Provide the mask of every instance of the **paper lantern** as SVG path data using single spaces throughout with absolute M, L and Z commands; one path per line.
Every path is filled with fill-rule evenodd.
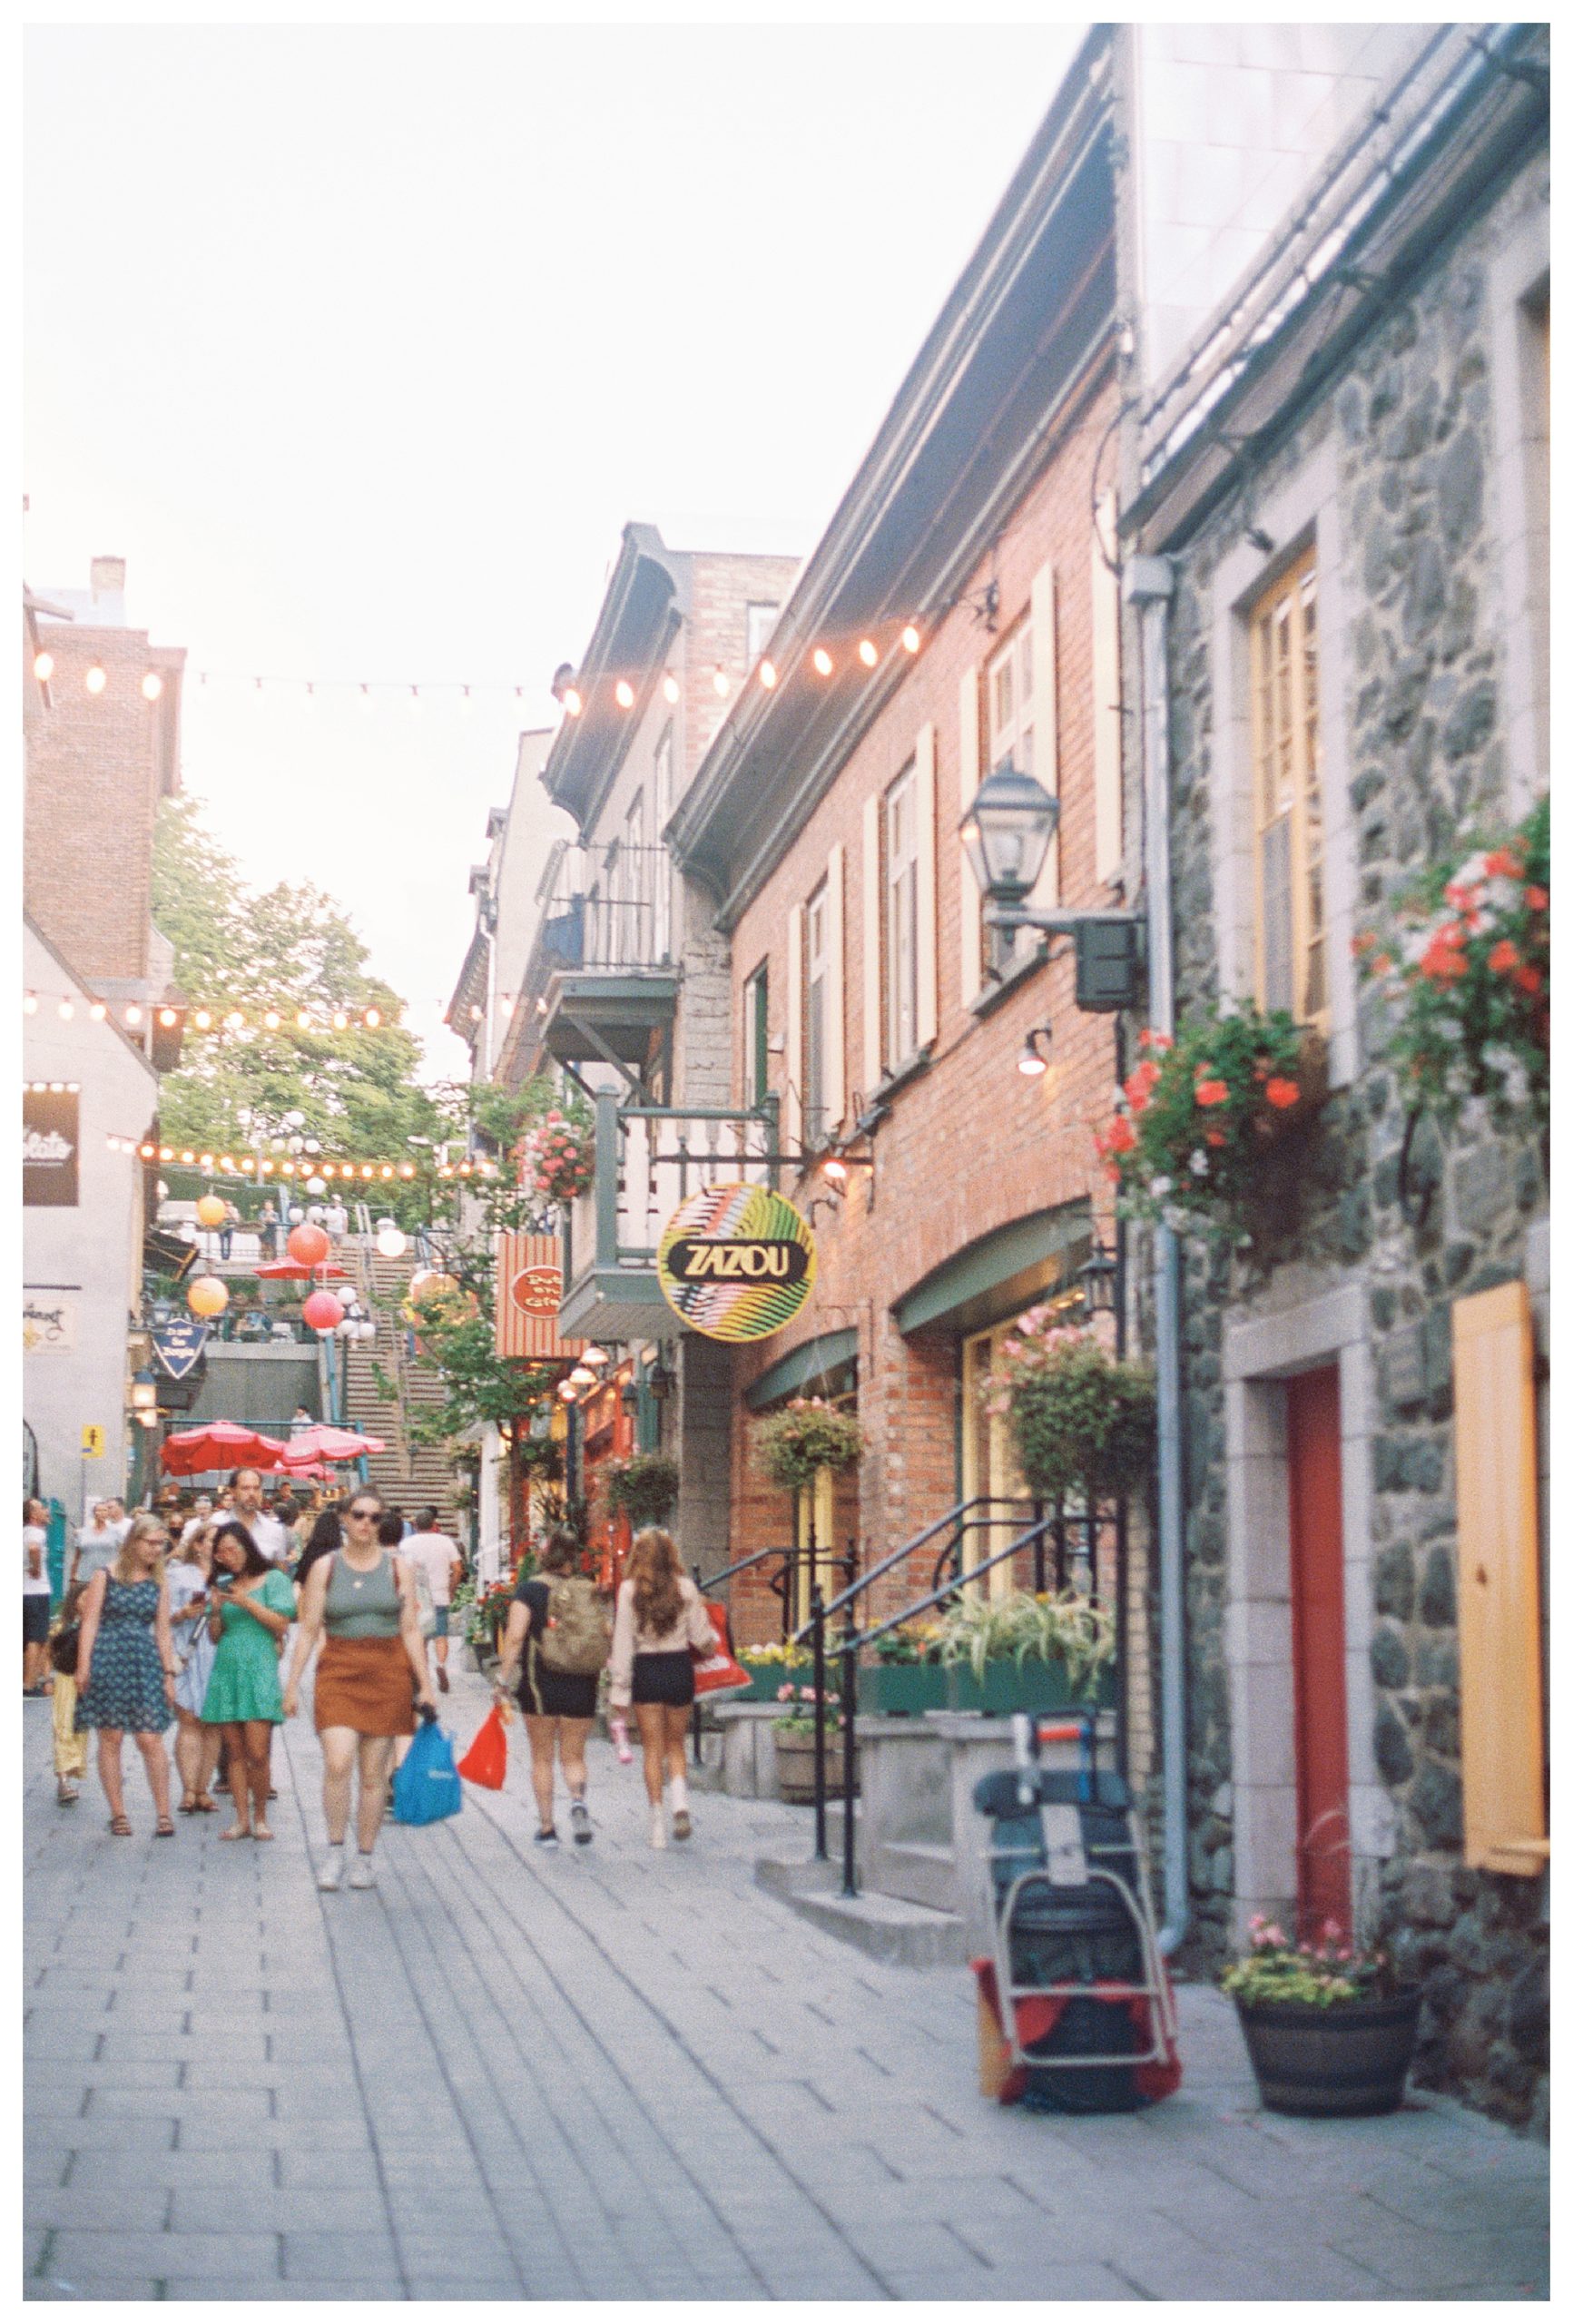
M 202 1225 L 211 1228 L 219 1226 L 222 1224 L 226 1215 L 226 1205 L 223 1199 L 211 1193 L 200 1197 L 196 1206 L 197 1216 Z
M 334 1331 L 344 1318 L 345 1311 L 339 1301 L 328 1290 L 317 1290 L 305 1301 L 302 1311 L 303 1318 L 309 1327 L 319 1332 Z
M 200 1276 L 192 1282 L 187 1290 L 187 1305 L 192 1314 L 204 1319 L 215 1317 L 222 1313 L 229 1304 L 229 1293 L 226 1285 L 220 1279 L 211 1276 Z
M 329 1259 L 331 1248 L 329 1238 L 322 1228 L 309 1222 L 305 1222 L 292 1229 L 288 1238 L 289 1256 L 301 1265 L 310 1268 L 323 1264 Z
M 380 1256 L 391 1259 L 402 1256 L 408 1246 L 408 1237 L 397 1225 L 390 1224 L 381 1227 L 376 1235 L 375 1248 Z

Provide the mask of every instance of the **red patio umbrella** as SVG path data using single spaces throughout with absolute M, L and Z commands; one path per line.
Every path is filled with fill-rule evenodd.
M 169 1435 L 162 1448 L 162 1465 L 172 1474 L 186 1475 L 244 1465 L 271 1470 L 286 1448 L 282 1443 L 241 1424 L 219 1421 Z
M 347 1273 L 343 1267 L 329 1262 L 309 1268 L 291 1258 L 261 1264 L 253 1271 L 260 1281 L 320 1281 L 329 1278 L 343 1278 Z
M 281 1465 L 297 1472 L 316 1462 L 349 1462 L 370 1453 L 380 1453 L 386 1449 L 384 1441 L 359 1432 L 320 1423 L 294 1435 L 281 1452 Z

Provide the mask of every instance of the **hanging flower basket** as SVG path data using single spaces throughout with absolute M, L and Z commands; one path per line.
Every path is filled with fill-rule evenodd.
M 647 1452 L 606 1464 L 606 1504 L 610 1515 L 625 1512 L 634 1530 L 663 1524 L 677 1507 L 679 1473 L 678 1462 L 667 1455 Z
M 1047 1305 L 1026 1311 L 1002 1344 L 998 1364 L 983 1391 L 985 1409 L 1008 1425 L 1023 1477 L 1034 1494 L 1044 1499 L 1118 1497 L 1144 1487 L 1150 1472 L 1154 1441 L 1155 1391 L 1151 1371 L 1144 1364 L 1115 1357 L 1089 1330 L 1058 1324 Z
M 1247 1244 L 1253 1183 L 1266 1151 L 1312 1119 L 1328 1095 L 1326 1049 L 1321 1034 L 1296 1025 L 1287 1011 L 1263 1012 L 1244 1001 L 1191 1016 L 1175 1038 L 1147 1030 L 1139 1037 L 1142 1057 L 1116 1098 L 1115 1118 L 1095 1140 L 1123 1214 L 1159 1219 L 1177 1232 Z
M 519 1150 L 522 1190 L 545 1201 L 564 1206 L 589 1189 L 594 1177 L 594 1141 L 592 1127 L 586 1113 L 554 1108 L 526 1132 Z
M 1543 798 L 1522 823 L 1497 846 L 1459 852 L 1429 871 L 1397 900 L 1386 926 L 1353 940 L 1362 976 L 1386 1003 L 1392 1027 L 1385 1049 L 1411 1104 L 1449 1125 L 1470 1098 L 1485 1098 L 1499 1127 L 1522 1128 L 1527 1119 L 1544 1128 L 1549 1114 L 1549 801 Z
M 862 1433 L 854 1415 L 839 1411 L 821 1398 L 794 1400 L 782 1412 L 768 1418 L 759 1429 L 758 1443 L 761 1462 L 771 1482 L 782 1491 L 794 1493 L 811 1483 L 819 1470 L 842 1471 L 855 1464 L 862 1455 Z

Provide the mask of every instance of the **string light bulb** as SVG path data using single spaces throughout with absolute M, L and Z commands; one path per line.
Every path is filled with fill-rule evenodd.
M 382 1021 L 380 1011 L 375 1008 L 369 1008 L 364 1013 L 364 1022 L 369 1029 L 377 1029 Z
M 224 1020 L 226 1028 L 231 1030 L 239 1030 L 244 1027 L 245 1021 L 243 1014 L 238 1010 L 229 1012 Z
M 362 683 L 359 687 L 362 713 L 370 715 L 374 706 L 369 684 Z
M 669 672 L 663 678 L 663 692 L 665 701 L 671 705 L 675 705 L 680 699 L 680 687 L 676 677 Z
M 634 691 L 629 681 L 621 677 L 614 685 L 614 698 L 619 707 L 625 711 L 633 709 L 634 702 Z
M 834 665 L 831 655 L 826 649 L 821 646 L 814 649 L 811 658 L 813 667 L 821 677 L 828 677 L 832 674 Z
M 34 675 L 40 684 L 46 684 L 53 675 L 55 668 L 54 657 L 45 649 L 35 655 L 34 665 Z
M 412 684 L 410 688 L 410 707 L 413 713 L 418 713 L 423 709 L 418 684 Z
M 25 1013 L 31 1015 L 37 1013 L 39 1004 L 37 994 L 31 992 L 25 994 L 23 1005 Z
M 730 680 L 728 675 L 723 666 L 718 664 L 713 669 L 712 682 L 713 690 L 718 696 L 725 697 L 730 688 Z
M 69 1000 L 62 1000 L 58 1005 L 58 1015 L 62 1020 L 71 1020 L 74 1015 L 74 1004 Z
M 281 1021 L 279 1012 L 273 1009 L 270 1009 L 264 1013 L 263 1023 L 267 1029 L 273 1030 L 280 1029 Z
M 177 1011 L 173 1008 L 164 1007 L 158 1011 L 158 1021 L 162 1027 L 172 1028 L 176 1025 L 178 1019 Z
M 901 631 L 900 641 L 904 650 L 909 655 L 917 655 L 922 643 L 920 634 L 915 625 L 908 624 Z
M 582 714 L 584 704 L 583 698 L 578 689 L 570 685 L 565 689 L 561 698 L 563 709 L 569 717 L 576 718 Z
M 872 640 L 866 637 L 860 642 L 857 651 L 859 658 L 865 667 L 871 669 L 877 665 L 879 655 L 878 649 Z
M 93 696 L 103 694 L 107 684 L 107 674 L 101 665 L 95 663 L 86 671 L 84 682 L 86 691 Z
M 304 1030 L 310 1029 L 311 1022 L 310 1012 L 307 1010 L 297 1011 L 296 1022 L 298 1029 Z
M 150 704 L 159 699 L 163 690 L 163 680 L 157 672 L 150 671 L 143 675 L 141 684 L 141 692 Z
M 107 1016 L 107 1005 L 101 1000 L 94 1000 L 90 1006 L 89 1012 L 90 1018 L 95 1021 L 103 1021 Z
M 342 1010 L 334 1011 L 332 1019 L 332 1023 L 334 1029 L 341 1031 L 347 1029 L 349 1020 L 347 1013 Z
M 463 687 L 458 706 L 461 716 L 467 717 L 473 713 L 473 704 L 470 686 L 467 684 Z
M 212 1021 L 211 1014 L 204 1009 L 194 1011 L 193 1023 L 197 1029 L 205 1030 L 211 1028 Z
M 128 1027 L 139 1027 L 143 1020 L 143 1011 L 140 1006 L 132 1003 L 125 1010 L 125 1021 Z
M 772 690 L 778 683 L 778 673 L 773 663 L 767 657 L 761 660 L 758 674 L 761 685 L 767 690 Z

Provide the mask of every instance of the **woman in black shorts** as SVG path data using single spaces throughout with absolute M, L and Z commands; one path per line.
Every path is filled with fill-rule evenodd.
M 653 1527 L 636 1535 L 617 1602 L 611 1654 L 611 1705 L 615 1709 L 634 1706 L 644 1748 L 644 1777 L 651 1812 L 650 1844 L 659 1849 L 666 1845 L 664 1788 L 670 1787 L 673 1837 L 685 1841 L 693 1834 L 685 1777 L 684 1744 L 694 1693 L 692 1649 L 708 1654 L 718 1640 L 695 1584 L 683 1573 L 672 1536 Z
M 550 1599 L 549 1579 L 576 1577 L 582 1571 L 580 1544 L 572 1531 L 558 1529 L 548 1536 L 540 1556 L 538 1575 L 518 1582 L 501 1646 L 496 1692 L 511 1693 L 517 1673 L 517 1699 L 524 1716 L 530 1750 L 532 1781 L 540 1818 L 536 1845 L 547 1849 L 560 1846 L 554 1818 L 555 1762 L 559 1755 L 570 1797 L 570 1822 L 575 1843 L 584 1846 L 594 1838 L 586 1802 L 585 1742 L 597 1709 L 598 1674 L 568 1673 L 546 1667 L 539 1649 L 547 1628 Z

